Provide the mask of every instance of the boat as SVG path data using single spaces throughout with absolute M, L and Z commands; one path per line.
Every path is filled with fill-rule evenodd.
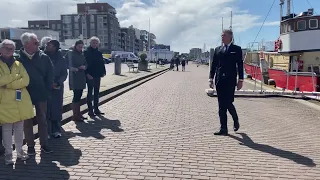
M 320 15 L 314 15 L 314 11 L 311 7 L 308 11 L 298 14 L 290 13 L 290 0 L 287 0 L 287 14 L 284 16 L 282 15 L 284 0 L 280 0 L 280 7 L 281 18 L 280 25 L 280 34 L 278 39 L 274 41 L 272 50 L 267 50 L 265 44 L 262 42 L 258 44 L 257 50 L 251 50 L 247 52 L 244 58 L 244 65 L 247 76 L 260 81 L 266 84 L 272 85 L 283 90 L 315 92 L 320 92 L 320 24 L 319 25 Z

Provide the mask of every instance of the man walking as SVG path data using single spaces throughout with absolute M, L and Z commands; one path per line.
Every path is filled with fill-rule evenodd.
M 234 99 L 235 85 L 239 91 L 243 86 L 244 72 L 242 55 L 242 51 L 241 47 L 236 45 L 232 44 L 233 36 L 233 32 L 230 30 L 224 30 L 222 34 L 222 39 L 223 45 L 216 48 L 214 52 L 212 64 L 209 77 L 209 84 L 210 88 L 213 88 L 215 83 L 218 98 L 219 110 L 220 126 L 220 130 L 214 133 L 214 135 L 228 135 L 227 120 L 227 109 L 232 116 L 234 123 L 234 131 L 238 130 L 240 126 L 238 116 L 235 108 L 233 104 Z M 240 76 L 237 82 L 237 74 Z M 212 80 L 215 79 L 215 82 Z
M 27 89 L 31 97 L 32 103 L 35 107 L 36 111 L 36 120 L 38 124 L 38 130 L 40 139 L 41 151 L 47 153 L 51 153 L 52 151 L 48 146 L 48 142 L 47 121 L 46 117 L 47 109 L 47 103 L 52 88 L 53 82 L 53 66 L 51 61 L 49 57 L 41 51 L 39 49 L 39 43 L 38 39 L 36 35 L 32 33 L 25 33 L 21 35 L 21 42 L 23 47 L 20 51 L 20 60 L 24 66 L 27 71 L 30 78 L 30 82 Z M 35 146 L 33 128 L 33 118 L 25 121 L 24 125 L 24 129 L 25 137 L 27 143 L 28 149 L 27 154 L 31 156 L 36 154 L 34 146 Z
M 88 114 L 91 118 L 92 117 L 96 115 L 101 115 L 105 114 L 101 112 L 98 107 L 99 101 L 99 94 L 101 78 L 102 77 L 106 75 L 105 62 L 104 62 L 102 53 L 98 50 L 98 48 L 100 41 L 97 37 L 93 36 L 94 37 L 91 37 L 89 41 L 91 46 L 87 48 L 84 53 L 87 63 L 86 76 L 87 74 L 87 84 L 88 88 L 87 97 L 87 103 L 89 111 Z M 94 107 L 92 107 L 92 98 L 94 102 Z

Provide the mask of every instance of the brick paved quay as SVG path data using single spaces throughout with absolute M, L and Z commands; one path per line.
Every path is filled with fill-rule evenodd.
M 107 73 L 107 75 L 106 76 L 102 78 L 100 91 L 104 91 L 105 90 L 132 80 L 135 79 L 145 76 L 151 73 L 153 73 L 168 67 L 168 65 L 163 66 L 159 66 L 158 64 L 157 68 L 154 63 L 151 63 L 150 69 L 149 72 L 141 71 L 136 72 L 136 68 L 134 72 L 133 73 L 132 68 L 129 73 L 129 69 L 126 64 L 122 64 L 121 69 L 121 75 L 114 75 L 114 63 L 110 63 L 105 65 Z M 69 77 L 65 82 L 64 104 L 69 104 L 72 100 L 73 95 L 72 91 L 69 90 L 69 83 L 68 81 Z M 86 97 L 87 89 L 85 89 L 82 98 Z
M 230 137 L 217 137 L 212 134 L 220 126 L 217 114 L 217 100 L 206 95 L 204 91 L 207 87 L 207 67 L 201 66 L 189 65 L 186 72 L 170 71 L 110 101 L 100 108 L 106 113 L 105 117 L 89 120 L 83 124 L 70 122 L 63 127 L 65 132 L 60 139 L 49 140 L 55 151 L 52 155 L 39 155 L 34 159 L 29 159 L 26 164 L 18 163 L 13 169 L 0 164 L 0 179 L 7 179 L 94 179 L 161 179 L 165 180 L 174 179 L 315 179 L 320 179 L 320 119 L 318 111 L 305 106 L 292 99 L 259 99 L 237 98 L 235 103 L 237 107 L 240 119 L 241 127 L 238 134 L 231 132 L 233 122 L 229 121 Z M 250 84 L 245 84 L 245 88 L 249 88 Z

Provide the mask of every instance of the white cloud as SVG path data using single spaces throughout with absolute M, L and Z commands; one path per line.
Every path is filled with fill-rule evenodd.
M 219 44 L 221 28 L 221 17 L 224 17 L 225 28 L 228 28 L 230 24 L 230 11 L 233 10 L 233 28 L 236 34 L 245 31 L 250 28 L 261 25 L 259 16 L 250 14 L 247 9 L 240 9 L 232 5 L 237 0 L 203 0 L 199 1 L 189 0 L 148 0 L 148 5 L 141 0 L 107 0 L 117 4 L 117 15 L 120 21 L 121 26 L 128 26 L 133 25 L 138 28 L 148 30 L 148 19 L 151 18 L 151 30 L 157 37 L 157 42 L 171 45 L 173 50 L 182 52 L 186 52 L 193 47 L 202 47 L 205 42 L 207 48 L 214 47 Z M 89 0 L 13 0 L 1 0 L 0 13 L 1 11 L 0 22 L 0 27 L 22 27 L 27 25 L 27 20 L 38 20 L 47 18 L 47 4 L 49 8 L 49 19 L 60 19 L 60 14 L 76 13 L 76 3 L 82 3 Z M 265 22 L 268 26 L 278 25 L 278 22 Z M 122 5 L 118 4 L 122 1 Z
M 140 0 L 126 0 L 123 5 L 119 8 L 117 10 L 121 26 L 128 26 L 133 25 L 139 28 L 148 30 L 148 19 L 151 18 L 151 30 L 157 37 L 157 42 L 160 43 L 170 44 L 174 50 L 182 52 L 188 52 L 189 49 L 193 47 L 203 47 L 205 42 L 207 49 L 219 45 L 220 39 L 222 17 L 224 17 L 224 28 L 229 28 L 230 24 L 230 12 L 233 11 L 233 29 L 236 34 L 245 31 L 250 28 L 261 25 L 259 16 L 250 14 L 246 9 L 240 9 L 232 5 L 237 0 L 203 0 L 199 1 L 189 0 L 154 0 L 153 6 L 147 6 Z M 280 24 L 278 22 L 266 22 L 266 25 L 271 26 Z

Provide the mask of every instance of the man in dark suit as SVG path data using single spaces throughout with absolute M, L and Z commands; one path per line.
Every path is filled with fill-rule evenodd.
M 238 130 L 240 126 L 238 116 L 235 108 L 233 104 L 234 99 L 235 87 L 239 90 L 243 87 L 244 72 L 242 54 L 242 50 L 240 46 L 232 45 L 233 36 L 233 32 L 230 30 L 224 30 L 222 34 L 222 39 L 223 45 L 216 48 L 214 52 L 212 64 L 210 72 L 209 80 L 209 84 L 210 88 L 216 87 L 217 94 L 218 98 L 219 109 L 220 125 L 221 125 L 220 130 L 214 133 L 214 135 L 228 135 L 227 120 L 227 109 L 232 117 L 234 121 L 234 131 Z M 237 74 L 240 76 L 237 82 Z M 212 80 L 215 79 L 215 82 Z

